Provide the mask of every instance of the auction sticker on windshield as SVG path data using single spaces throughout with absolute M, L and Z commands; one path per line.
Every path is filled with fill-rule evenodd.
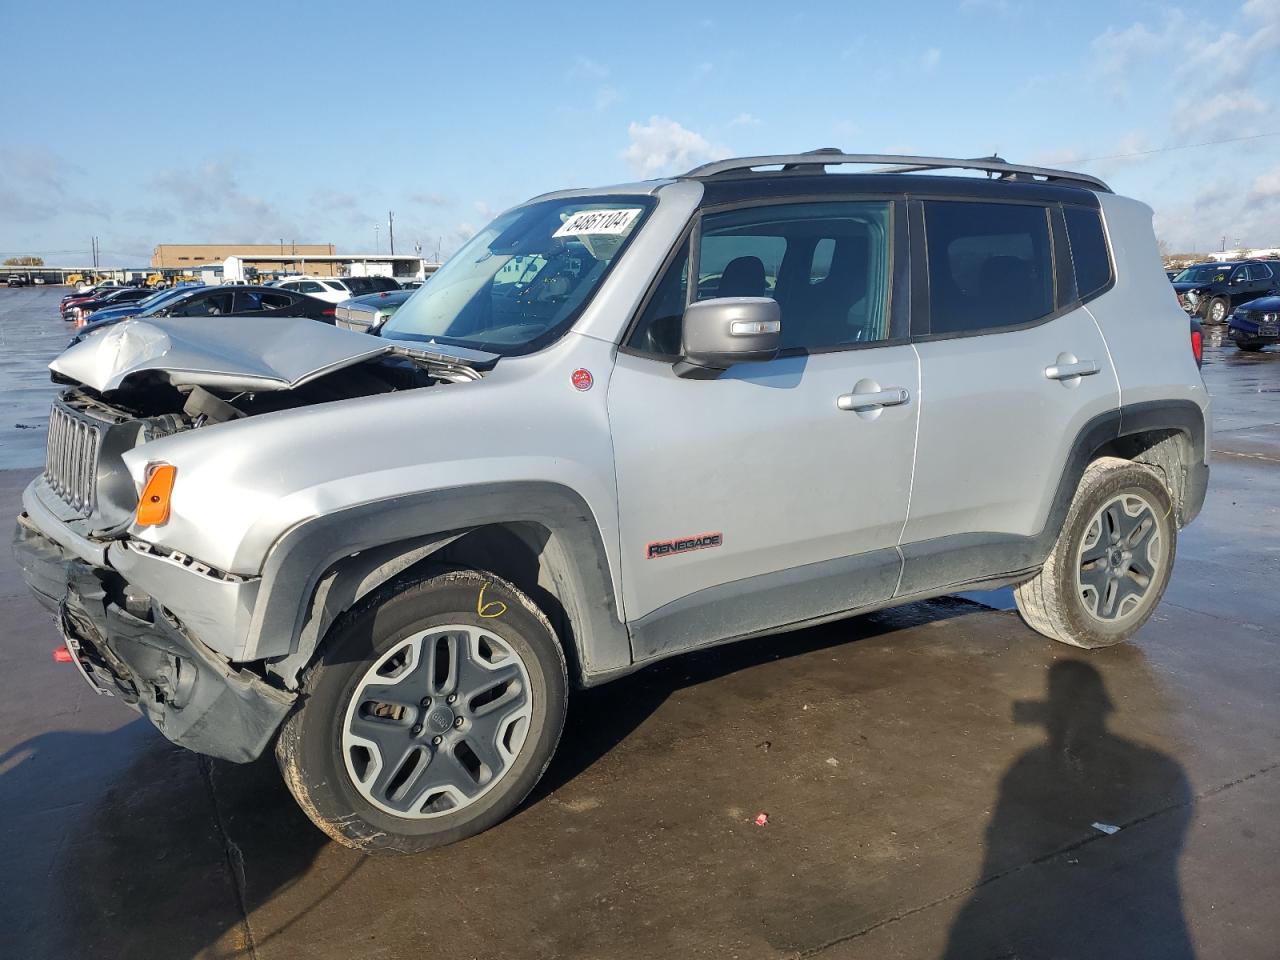
M 583 235 L 623 235 L 641 212 L 641 208 L 627 208 L 625 209 L 597 209 L 581 211 L 570 216 L 552 236 L 556 238 Z

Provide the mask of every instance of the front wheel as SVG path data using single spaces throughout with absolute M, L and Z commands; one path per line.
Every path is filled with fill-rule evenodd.
M 1240 351 L 1253 352 L 1261 351 L 1265 345 L 1263 341 L 1253 340 L 1255 341 L 1237 341 L 1237 346 Z
M 1206 318 L 1207 322 L 1218 324 L 1223 323 L 1230 312 L 1229 302 L 1223 298 L 1214 298 L 1210 303 L 1206 312 Z
M 1083 475 L 1061 531 L 1040 573 L 1015 588 L 1015 601 L 1026 623 L 1042 634 L 1069 645 L 1086 648 L 1109 646 L 1127 639 L 1145 623 L 1162 596 L 1170 576 L 1175 552 L 1177 531 L 1172 502 L 1161 476 L 1149 466 L 1107 456 L 1091 463 Z
M 313 823 L 339 843 L 371 853 L 415 853 L 463 839 L 501 822 L 528 795 L 548 765 L 560 735 L 567 707 L 567 673 L 564 653 L 546 617 L 525 594 L 506 581 L 481 571 L 455 570 L 379 593 L 335 626 L 318 661 L 304 677 L 299 706 L 284 722 L 277 745 L 277 758 L 288 787 Z

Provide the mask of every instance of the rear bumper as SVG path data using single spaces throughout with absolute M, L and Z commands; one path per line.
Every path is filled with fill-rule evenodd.
M 248 762 L 262 753 L 297 696 L 272 686 L 250 671 L 239 670 L 198 640 L 165 607 L 113 570 L 87 562 L 48 537 L 25 514 L 19 517 L 14 542 L 14 555 L 26 581 L 42 604 L 56 614 L 63 637 L 86 680 L 100 693 L 117 696 L 149 719 L 170 741 L 197 752 L 237 762 Z

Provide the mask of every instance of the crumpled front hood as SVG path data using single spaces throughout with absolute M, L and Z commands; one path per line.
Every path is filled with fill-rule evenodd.
M 209 319 L 157 318 L 128 320 L 68 348 L 48 366 L 52 371 L 103 393 L 121 388 L 129 378 L 148 373 L 160 373 L 175 386 L 196 385 L 234 390 L 257 391 L 287 390 L 329 373 L 397 350 L 396 343 L 337 328 L 305 318 L 218 317 Z

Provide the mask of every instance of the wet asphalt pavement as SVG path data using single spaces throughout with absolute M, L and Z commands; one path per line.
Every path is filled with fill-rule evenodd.
M 1056 645 L 1025 628 L 1014 613 L 958 599 L 930 602 L 679 659 L 575 698 L 558 756 L 532 799 L 507 823 L 460 845 L 413 859 L 369 859 L 330 842 L 295 808 L 270 759 L 242 767 L 179 751 L 117 701 L 95 696 L 68 666 L 51 662 L 57 631 L 22 585 L 6 549 L 0 560 L 0 955 L 18 957 L 739 957 L 904 958 L 927 957 L 1275 957 L 1280 936 L 1280 603 L 1280 351 L 1248 356 L 1211 344 L 1204 371 L 1217 406 L 1212 481 L 1202 517 L 1181 534 L 1175 577 L 1160 609 L 1131 645 L 1090 653 Z M 42 366 L 69 336 L 53 312 L 62 289 L 0 291 L 0 468 L 0 515 L 16 515 L 22 487 L 41 464 L 49 387 Z

